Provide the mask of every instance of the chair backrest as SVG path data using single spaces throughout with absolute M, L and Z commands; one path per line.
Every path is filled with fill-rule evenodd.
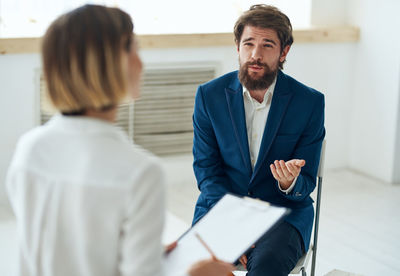
M 323 140 L 321 151 L 319 167 L 318 166 L 317 181 L 317 190 L 316 211 L 315 216 L 314 231 L 314 235 L 312 253 L 312 259 L 311 276 L 314 276 L 315 274 L 316 257 L 318 240 L 319 219 L 320 215 L 321 195 L 322 186 L 323 174 L 324 170 L 325 156 L 326 140 Z
M 300 258 L 295 267 L 290 274 L 297 274 L 302 273 L 302 275 L 306 275 L 306 270 L 309 260 L 312 254 L 312 262 L 311 275 L 314 276 L 315 272 L 316 252 L 317 248 L 318 236 L 319 220 L 320 212 L 321 196 L 322 182 L 324 170 L 325 154 L 326 140 L 324 140 L 322 144 L 320 159 L 317 176 L 317 189 L 316 208 L 314 224 L 314 237 L 313 242 L 310 246 L 309 250 Z
M 317 177 L 323 177 L 324 170 L 325 158 L 325 152 L 326 144 L 326 140 L 323 140 L 322 146 L 321 148 L 320 161 L 318 169 Z

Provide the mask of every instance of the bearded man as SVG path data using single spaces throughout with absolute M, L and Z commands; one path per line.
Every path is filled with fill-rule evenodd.
M 325 135 L 324 120 L 324 96 L 319 92 L 299 82 L 281 71 L 293 41 L 292 28 L 289 18 L 275 7 L 264 5 L 254 5 L 239 18 L 234 27 L 234 33 L 239 59 L 240 69 L 225 75 L 199 86 L 196 96 L 193 118 L 194 133 L 193 148 L 194 161 L 193 166 L 200 193 L 195 209 L 193 224 L 205 215 L 221 197 L 228 193 L 262 199 L 275 205 L 287 207 L 292 210 L 284 221 L 266 234 L 244 255 L 240 258 L 240 262 L 247 268 L 249 276 L 262 275 L 288 275 L 301 256 L 308 250 L 314 217 L 313 204 L 310 194 L 315 189 L 321 146 Z

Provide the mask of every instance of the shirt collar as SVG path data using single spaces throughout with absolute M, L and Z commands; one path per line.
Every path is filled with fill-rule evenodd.
M 51 118 L 47 124 L 48 125 L 62 129 L 63 131 L 74 132 L 86 133 L 95 132 L 120 132 L 120 129 L 111 123 L 105 120 L 95 118 L 87 116 L 67 116 L 57 113 Z
M 273 99 L 272 98 L 272 96 L 276 85 L 277 77 L 275 77 L 273 81 L 269 87 L 268 88 L 264 96 L 263 102 L 260 104 L 266 103 L 269 98 Z M 249 99 L 250 100 L 252 100 L 252 98 L 248 89 L 243 85 L 242 84 L 243 90 L 243 95 Z

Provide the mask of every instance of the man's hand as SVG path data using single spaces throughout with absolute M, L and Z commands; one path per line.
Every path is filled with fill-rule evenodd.
M 305 160 L 301 159 L 293 159 L 286 162 L 282 160 L 278 161 L 279 160 L 275 160 L 273 164 L 269 165 L 272 173 L 274 177 L 279 183 L 280 187 L 284 190 L 288 189 L 293 182 L 294 179 L 299 176 L 301 169 L 305 164 Z
M 247 257 L 244 253 L 239 259 L 240 262 L 245 269 L 247 269 Z
M 247 262 L 248 260 L 246 255 L 244 253 L 239 259 L 240 263 L 242 264 L 245 269 L 247 269 Z M 251 248 L 255 248 L 255 245 L 252 245 Z

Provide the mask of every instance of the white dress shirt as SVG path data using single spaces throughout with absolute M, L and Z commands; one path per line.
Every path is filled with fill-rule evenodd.
M 148 276 L 162 275 L 162 252 L 161 237 L 164 221 L 164 179 L 162 170 L 158 160 L 130 142 L 124 133 L 106 121 L 85 117 L 67 117 L 59 115 L 51 119 L 46 125 L 35 128 L 20 139 L 7 176 L 7 189 L 11 204 L 16 215 L 19 247 L 18 275 L 35 276 L 111 276 L 123 275 Z
M 257 161 L 262 140 L 271 104 L 272 98 L 276 83 L 277 78 L 276 77 L 269 87 L 264 95 L 264 100 L 260 103 L 255 99 L 251 96 L 249 90 L 243 86 L 243 90 L 244 108 L 245 112 L 247 133 L 249 148 L 251 163 L 253 170 Z M 278 187 L 282 192 L 289 193 L 293 188 L 297 179 L 296 177 L 289 189 L 283 190 L 278 183 Z

